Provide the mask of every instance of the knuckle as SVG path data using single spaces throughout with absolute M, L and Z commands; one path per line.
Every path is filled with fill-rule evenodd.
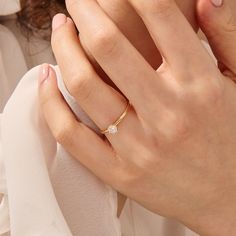
M 216 108 L 222 99 L 224 90 L 224 84 L 221 78 L 220 79 L 218 75 L 211 75 L 204 77 L 203 79 L 204 83 L 194 83 L 190 85 L 186 90 L 186 88 L 179 92 L 178 97 L 179 100 L 183 103 L 186 108 L 190 111 L 194 109 L 197 112 L 202 111 L 202 109 L 209 110 L 209 108 Z M 216 76 L 219 78 L 217 79 L 216 80 Z
M 214 86 L 207 92 L 206 93 L 206 103 L 207 109 L 215 109 L 219 108 L 219 107 L 223 100 L 222 101 L 223 95 L 223 89 L 218 87 L 219 86 Z
M 58 127 L 54 132 L 54 136 L 57 142 L 63 145 L 67 145 L 70 141 L 73 133 L 75 129 L 75 125 L 74 122 L 70 121 L 66 121 L 68 122 L 65 122 L 64 126 Z
M 186 140 L 189 136 L 191 133 L 191 123 L 187 115 L 179 114 L 179 111 L 177 115 L 177 113 L 166 118 L 165 119 L 164 124 L 160 130 L 164 139 L 165 142 L 170 143 L 168 142 L 173 143 Z
M 77 98 L 81 101 L 85 101 L 89 99 L 93 91 L 93 85 L 92 81 L 91 81 L 93 77 L 93 73 L 88 70 L 84 70 L 84 72 L 80 71 L 79 73 L 75 73 L 75 75 L 71 76 L 70 80 L 66 83 L 67 88 L 71 95 Z
M 108 56 L 112 54 L 116 48 L 116 47 L 118 44 L 118 30 L 113 27 L 108 27 L 105 29 L 100 29 L 99 31 L 95 32 L 92 43 L 91 44 L 91 49 L 95 54 L 99 55 Z
M 189 123 L 186 118 L 182 117 L 179 117 L 172 121 L 171 127 L 173 127 L 172 134 L 172 140 L 181 141 L 186 140 L 190 133 L 190 127 Z
M 210 111 L 214 109 L 218 109 L 220 104 L 221 104 L 222 99 L 224 90 L 222 84 L 218 82 L 214 81 L 215 82 L 210 82 L 205 84 L 199 91 L 195 92 L 195 99 L 200 110 L 205 109 L 205 110 Z
M 140 12 L 149 13 L 155 13 L 159 15 L 157 16 L 167 16 L 173 12 L 173 0 L 151 0 L 149 1 L 142 1 L 142 2 L 139 6 L 139 8 Z

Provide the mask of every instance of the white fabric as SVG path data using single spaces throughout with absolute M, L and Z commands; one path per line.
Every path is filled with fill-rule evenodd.
M 19 11 L 20 9 L 20 1 L 18 0 L 0 0 L 0 15 L 8 15 L 13 14 Z

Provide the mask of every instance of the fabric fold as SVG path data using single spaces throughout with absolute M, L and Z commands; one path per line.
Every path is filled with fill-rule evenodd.
M 2 148 L 6 173 L 10 215 L 11 231 L 11 236 L 30 236 L 34 235 L 63 236 L 72 236 L 58 205 L 52 188 L 47 169 L 45 158 L 52 159 L 56 157 L 56 143 L 49 139 L 40 140 L 40 131 L 44 130 L 44 136 L 50 136 L 39 118 L 38 112 L 37 89 L 37 76 L 33 79 L 30 71 L 21 81 L 14 93 L 8 102 L 3 112 L 2 119 Z M 49 140 L 51 145 L 47 144 Z
M 38 103 L 38 84 L 37 80 L 39 68 L 37 67 L 27 73 L 20 82 L 5 107 L 1 119 L 1 138 L 2 151 L 7 182 L 7 191 L 9 203 L 10 227 L 12 236 L 30 236 L 34 235 L 61 236 L 83 235 L 90 236 L 120 236 L 121 232 L 118 218 L 116 217 L 117 205 L 117 195 L 115 191 L 103 183 L 67 153 L 61 146 L 56 143 L 43 119 L 41 118 Z M 69 94 L 66 90 L 60 74 L 56 67 L 59 86 L 68 103 L 77 116 L 84 122 L 91 127 L 96 128 Z
M 8 199 L 7 192 L 6 180 L 4 164 L 3 160 L 2 143 L 2 137 L 1 126 L 2 128 L 1 122 L 2 118 L 2 114 L 0 114 L 0 196 L 2 196 L 2 198 L 0 202 L 0 235 L 5 234 L 3 233 L 9 232 L 10 228 L 9 213 Z

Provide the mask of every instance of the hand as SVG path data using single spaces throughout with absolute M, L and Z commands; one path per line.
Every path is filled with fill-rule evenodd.
M 145 25 L 139 16 L 131 5 L 127 0 L 115 0 L 111 1 L 103 0 L 98 0 L 98 2 L 101 7 L 109 16 L 117 26 L 124 34 L 135 47 L 138 50 L 154 69 L 156 69 L 161 65 L 162 61 L 161 56 L 152 39 Z M 195 0 L 176 0 L 179 6 L 195 30 L 197 30 L 197 25 L 195 15 L 194 13 L 195 9 Z M 83 42 L 83 37 L 80 37 L 81 43 L 88 57 L 90 61 L 95 69 L 97 74 L 107 83 L 112 86 L 116 88 L 116 87 L 102 69 L 87 49 Z M 118 197 L 118 216 L 119 216 L 123 207 L 125 202 L 125 198 L 119 194 Z M 55 44 L 60 44 L 58 47 L 61 47 L 61 44 L 66 44 L 61 41 L 62 38 L 59 35 L 60 40 L 55 40 L 54 47 L 56 47 Z
M 54 35 L 62 29 L 69 29 L 66 35 L 70 38 L 65 51 L 61 50 L 56 52 L 58 61 L 67 87 L 83 108 L 102 130 L 117 119 L 126 106 L 126 98 L 132 102 L 132 106 L 124 120 L 119 126 L 119 132 L 115 135 L 107 135 L 110 145 L 85 126 L 77 121 L 58 91 L 54 73 L 52 69 L 41 77 L 40 96 L 45 117 L 56 139 L 74 156 L 104 181 L 123 193 L 134 199 L 149 209 L 164 216 L 174 217 L 199 233 L 205 235 L 235 235 L 234 219 L 236 210 L 235 202 L 236 188 L 235 159 L 236 117 L 236 86 L 229 78 L 221 74 L 199 41 L 186 20 L 172 1 L 167 4 L 162 0 L 158 3 L 161 10 L 153 11 L 152 1 L 132 1 L 146 24 L 163 56 L 164 64 L 155 72 L 93 0 L 80 2 L 79 8 L 69 6 L 69 10 L 85 40 L 86 46 L 98 62 L 127 98 L 102 82 L 89 63 L 78 43 L 73 25 L 70 19 L 54 31 Z M 67 50 L 74 53 L 69 55 Z

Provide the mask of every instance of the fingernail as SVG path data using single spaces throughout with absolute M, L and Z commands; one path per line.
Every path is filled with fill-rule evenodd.
M 223 0 L 211 0 L 212 4 L 216 7 L 221 7 L 223 4 Z
M 65 15 L 61 13 L 60 13 L 56 15 L 55 15 L 52 22 L 52 30 L 54 31 L 67 22 L 67 18 L 66 15 Z
M 41 84 L 47 80 L 49 76 L 49 65 L 47 64 L 43 64 L 40 69 L 39 82 L 39 84 Z

